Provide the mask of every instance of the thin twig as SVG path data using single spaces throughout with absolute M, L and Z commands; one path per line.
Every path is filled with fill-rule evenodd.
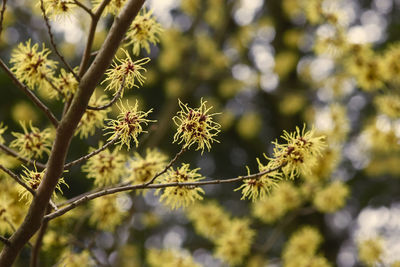
M 10 246 L 10 243 L 8 239 L 2 236 L 0 236 L 0 241 L 4 243 L 4 244 L 8 246 L 9 244 Z
M 2 32 L 3 26 L 2 28 L 4 17 L 4 12 L 5 14 L 7 0 L 4 0 L 2 1 L 3 5 L 2 3 L 2 8 L 0 12 L 0 37 Z
M 18 153 L 6 146 L 2 144 L 0 144 L 0 149 L 2 150 L 9 155 L 14 157 L 19 160 L 28 165 L 34 165 L 38 168 L 41 169 L 45 169 L 46 167 L 46 165 L 30 159 L 22 157 Z
M 89 8 L 80 2 L 76 0 L 73 0 L 73 3 L 80 7 L 84 10 L 92 17 L 94 16 L 94 13 L 89 9 L 91 8 Z
M 96 107 L 88 106 L 87 109 L 94 110 L 103 110 L 113 105 L 120 97 L 124 88 L 125 82 L 125 76 L 122 81 L 121 85 L 119 89 L 113 98 L 110 102 L 102 106 Z
M 34 190 L 24 183 L 24 182 L 20 177 L 20 176 L 16 174 L 7 168 L 0 164 L 0 169 L 4 171 L 5 172 L 19 184 L 22 186 L 33 195 L 35 195 L 36 194 Z
M 121 135 L 117 135 L 111 140 L 105 144 L 101 147 L 95 150 L 90 153 L 75 160 L 64 165 L 64 169 L 67 169 L 84 161 L 87 160 L 92 157 L 101 152 L 111 145 L 115 143 L 120 136 Z
M 47 106 L 25 85 L 20 82 L 11 71 L 4 62 L 0 59 L 0 66 L 12 80 L 17 86 L 19 88 L 35 103 L 37 107 L 41 109 L 46 115 L 54 126 L 57 128 L 57 127 L 59 123 L 57 119 Z
M 153 183 L 156 179 L 157 178 L 166 172 L 176 161 L 186 150 L 182 147 L 181 149 L 175 156 L 167 165 L 164 169 L 156 174 L 151 180 L 144 184 L 145 185 L 149 185 Z
M 58 50 L 58 49 L 54 40 L 54 38 L 53 34 L 51 30 L 51 26 L 45 10 L 43 0 L 40 0 L 40 6 L 42 13 L 47 29 L 50 39 L 51 44 L 55 52 L 60 59 L 64 64 L 68 70 L 68 71 L 72 73 L 75 78 L 79 83 L 80 79 L 77 74 L 76 75 L 73 69 L 61 54 Z
M 128 191 L 140 189 L 158 189 L 177 186 L 180 187 L 196 187 L 204 185 L 219 184 L 231 183 L 241 181 L 248 179 L 253 179 L 258 178 L 262 176 L 271 172 L 276 171 L 283 167 L 285 165 L 280 165 L 280 166 L 260 172 L 255 174 L 227 179 L 223 179 L 204 181 L 179 183 L 179 182 L 160 184 L 151 184 L 147 183 L 136 185 L 130 185 L 110 188 L 106 189 L 93 193 L 84 195 L 80 198 L 66 206 L 62 208 L 57 211 L 45 216 L 43 220 L 50 220 L 60 216 L 80 205 L 90 200 L 103 196 L 125 191 Z
M 17 230 L 14 224 L 6 217 L 3 218 L 5 222 L 9 225 L 14 232 L 18 231 Z M 31 243 L 29 242 L 31 241 L 27 242 L 28 246 L 33 247 Z
M 65 96 L 63 92 L 58 88 L 54 85 L 54 84 L 48 77 L 44 77 L 44 78 L 50 85 L 55 91 L 63 97 Z

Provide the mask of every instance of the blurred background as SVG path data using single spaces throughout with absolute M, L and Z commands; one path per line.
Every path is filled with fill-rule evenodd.
M 233 190 L 241 184 L 204 186 L 206 200 L 214 200 L 235 217 L 251 216 L 252 228 L 257 230 L 251 253 L 241 266 L 250 266 L 252 256 L 260 255 L 267 260 L 252 266 L 279 266 L 282 248 L 290 235 L 301 225 L 313 225 L 322 233 L 324 241 L 319 251 L 334 265 L 346 267 L 361 266 L 357 253 L 357 241 L 363 238 L 376 235 L 385 239 L 383 266 L 389 266 L 400 254 L 400 120 L 386 115 L 374 102 L 375 97 L 389 92 L 399 94 L 398 83 L 385 83 L 380 89 L 366 90 L 359 78 L 346 69 L 346 59 L 352 55 L 344 46 L 361 45 L 369 48 L 377 55 L 383 55 L 400 37 L 400 0 L 353 1 L 239 0 L 152 0 L 145 3 L 164 29 L 159 45 L 152 47 L 144 87 L 125 91 L 124 98 L 140 100 L 142 110 L 155 109 L 150 117 L 158 122 L 149 126 L 149 133 L 140 137 L 140 144 L 136 151 L 142 154 L 147 147 L 157 147 L 171 158 L 180 150 L 180 146 L 171 142 L 176 129 L 171 119 L 178 110 L 178 98 L 192 107 L 198 107 L 201 97 L 213 106 L 212 112 L 222 113 L 215 118 L 223 127 L 210 152 L 188 151 L 178 160 L 199 168 L 204 176 L 217 179 L 234 177 L 247 174 L 246 165 L 253 172 L 258 171 L 256 157 L 265 163 L 264 154 L 271 156 L 273 147 L 271 142 L 279 139 L 284 129 L 291 132 L 305 123 L 328 137 L 330 158 L 321 160 L 322 170 L 317 178 L 302 177 L 293 181 L 302 196 L 299 206 L 267 221 L 254 213 L 254 204 L 247 200 L 240 200 L 242 193 Z M 196 261 L 206 266 L 227 266 L 213 255 L 213 243 L 196 233 L 191 222 L 182 210 L 172 211 L 162 205 L 152 192 L 144 194 L 133 193 L 118 195 L 117 200 L 118 210 L 124 214 L 122 223 L 111 230 L 103 230 L 90 225 L 88 216 L 73 220 L 74 232 L 84 246 L 90 246 L 100 263 L 110 266 L 145 266 L 144 260 L 147 249 L 151 247 L 166 247 L 183 248 L 191 253 Z M 8 2 L 0 48 L 0 55 L 7 63 L 13 48 L 30 38 L 35 42 L 50 47 L 49 39 L 37 1 L 14 0 Z M 18 120 L 30 120 L 40 128 L 47 126 L 46 119 L 12 83 L 4 73 L 0 71 L 0 118 L 9 128 L 4 137 L 8 142 L 13 139 L 11 131 L 21 131 Z M 73 67 L 79 65 L 90 23 L 89 16 L 78 9 L 72 16 L 52 20 L 53 30 L 61 51 Z M 346 184 L 350 191 L 343 207 L 335 212 L 325 212 L 316 207 L 312 196 L 314 188 L 320 188 L 338 180 Z M 64 175 L 70 189 L 64 189 L 64 198 L 70 198 L 92 189 L 94 183 L 85 177 L 78 165 Z M 86 154 L 89 146 L 96 147 L 99 140 L 105 140 L 102 129 L 98 129 L 94 135 L 85 140 L 73 139 L 68 161 Z M 100 47 L 113 20 L 110 15 L 100 21 L 96 35 L 93 52 Z M 53 265 L 58 249 L 50 249 L 41 256 L 44 266 Z M 336 17 L 330 21 L 318 19 L 321 11 L 312 5 L 317 2 L 324 2 L 325 14 L 333 13 Z M 62 111 L 62 102 L 53 100 L 43 99 L 59 117 Z M 19 265 L 23 267 L 30 250 L 25 250 Z M 116 109 L 108 117 L 117 117 Z

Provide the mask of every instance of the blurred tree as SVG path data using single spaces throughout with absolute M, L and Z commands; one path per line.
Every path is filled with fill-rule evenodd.
M 291 0 L 275 1 L 249 0 L 148 0 L 84 0 L 3 1 L 0 12 L 1 82 L 0 113 L 0 266 L 356 266 L 398 266 L 400 236 L 398 198 L 399 192 L 400 132 L 400 45 L 398 39 L 398 1 Z

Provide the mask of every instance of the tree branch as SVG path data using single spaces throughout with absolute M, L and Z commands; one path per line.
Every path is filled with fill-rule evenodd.
M 3 27 L 4 13 L 5 13 L 7 0 L 4 0 L 2 1 L 3 5 L 2 3 L 2 8 L 0 12 L 0 37 L 2 32 Z
M 43 242 L 43 238 L 45 234 L 48 227 L 48 221 L 44 221 L 41 226 L 34 245 L 32 248 L 31 252 L 30 267 L 37 267 L 39 262 L 39 255 L 41 247 Z M 49 213 L 51 209 L 52 208 L 48 208 Z
M 39 229 L 41 225 L 50 199 L 61 175 L 63 171 L 66 157 L 73 136 L 78 124 L 87 108 L 90 98 L 105 71 L 109 66 L 116 53 L 120 43 L 128 29 L 130 25 L 144 3 L 144 0 L 128 0 L 119 14 L 115 19 L 111 28 L 98 54 L 91 65 L 82 77 L 77 91 L 68 110 L 66 112 L 57 128 L 56 137 L 54 141 L 47 165 L 46 171 L 24 220 L 20 226 L 10 239 L 10 245 L 3 248 L 0 255 L 0 266 L 5 267 L 11 266 L 20 252 L 22 248 Z
M 57 127 L 59 123 L 55 116 L 53 114 L 47 106 L 25 85 L 20 82 L 11 71 L 4 62 L 0 59 L 0 66 L 12 80 L 16 86 L 22 90 L 36 105 L 39 108 L 44 112 L 54 126 Z
M 51 26 L 45 10 L 43 0 L 40 0 L 40 6 L 42 13 L 47 29 L 50 39 L 51 44 L 55 52 L 60 59 L 64 64 L 68 70 L 68 71 L 72 73 L 76 80 L 79 82 L 80 80 L 79 76 L 77 75 L 69 64 L 61 54 L 60 52 L 59 52 L 54 40 L 54 37 L 51 30 Z
M 69 168 L 82 162 L 89 159 L 90 158 L 101 152 L 111 145 L 115 143 L 120 136 L 121 135 L 117 135 L 117 136 L 105 144 L 101 147 L 84 156 L 83 156 L 78 159 L 68 163 L 64 165 L 64 169 L 69 169 Z
M 4 171 L 5 172 L 19 184 L 22 186 L 34 196 L 35 196 L 36 192 L 34 190 L 24 183 L 24 182 L 20 177 L 20 176 L 16 174 L 7 168 L 0 164 L 0 169 Z
M 125 77 L 124 77 L 120 87 L 119 89 L 113 98 L 110 102 L 102 106 L 96 107 L 88 106 L 87 109 L 94 110 L 103 110 L 109 107 L 110 107 L 119 99 L 124 88 L 125 82 Z
M 45 164 L 40 163 L 36 161 L 30 160 L 32 159 L 25 158 L 21 156 L 16 152 L 8 147 L 2 144 L 0 144 L 0 149 L 2 150 L 7 154 L 14 157 L 19 160 L 28 165 L 34 165 L 40 169 L 45 169 Z
M 177 183 L 179 182 L 160 184 L 151 184 L 147 183 L 136 185 L 128 185 L 105 189 L 94 193 L 89 194 L 85 194 L 81 197 L 68 205 L 44 217 L 44 220 L 51 220 L 60 216 L 80 205 L 90 200 L 103 196 L 125 191 L 128 191 L 140 189 L 158 189 L 177 186 L 182 187 L 196 187 L 204 185 L 219 184 L 231 183 L 241 181 L 248 179 L 253 179 L 258 178 L 264 175 L 278 170 L 285 165 L 280 165 L 280 166 L 260 172 L 255 174 L 227 179 L 223 179 L 204 181 L 195 182 Z
M 97 26 L 99 20 L 105 8 L 110 1 L 111 0 L 103 0 L 103 2 L 101 3 L 96 11 L 92 17 L 90 28 L 86 45 L 81 61 L 78 75 L 81 77 L 85 74 L 87 65 L 90 58 L 91 50 L 95 35 L 95 33 Z
M 10 245 L 10 243 L 8 239 L 2 236 L 0 236 L 0 242 L 1 242 L 8 246 Z

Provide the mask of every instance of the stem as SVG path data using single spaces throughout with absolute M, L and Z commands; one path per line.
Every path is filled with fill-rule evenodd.
M 0 144 L 0 149 L 4 151 L 7 154 L 14 157 L 19 160 L 26 164 L 30 165 L 34 165 L 40 169 L 43 169 L 47 166 L 44 164 L 40 163 L 36 161 L 30 160 L 32 159 L 25 158 L 21 156 L 16 152 L 8 147 L 2 144 Z
M 0 164 L 0 169 L 4 171 L 5 172 L 19 184 L 22 186 L 34 196 L 35 196 L 36 192 L 34 190 L 24 183 L 24 182 L 20 177 L 20 176 L 16 174 L 7 168 Z
M 39 262 L 39 253 L 43 242 L 43 238 L 45 234 L 48 227 L 48 221 L 43 221 L 38 234 L 37 237 L 36 241 L 33 247 L 31 252 L 30 267 L 37 267 Z M 47 210 L 50 211 L 50 208 Z
M 49 22 L 49 19 L 46 14 L 44 6 L 43 0 L 40 0 L 40 6 L 42 13 L 47 29 L 50 39 L 51 44 L 55 52 L 60 59 L 64 64 L 68 70 L 68 71 L 72 73 L 75 78 L 79 83 L 80 79 L 75 73 L 72 68 L 69 64 L 61 54 L 58 50 L 58 49 L 54 40 L 54 37 L 51 30 L 51 26 Z
M 67 153 L 69 149 L 70 143 L 78 124 L 86 110 L 89 100 L 106 69 L 108 68 L 122 40 L 130 25 L 144 3 L 144 0 L 128 0 L 124 7 L 115 20 L 98 54 L 89 68 L 85 73 L 82 78 L 76 94 L 73 99 L 69 109 L 63 117 L 57 129 L 56 136 L 48 161 L 46 171 L 26 216 L 20 227 L 17 230 L 10 238 L 10 246 L 5 246 L 1 252 L 0 257 L 0 266 L 5 267 L 12 266 L 16 259 L 22 248 L 36 232 L 40 228 L 50 199 L 61 175 L 63 171 Z
M 92 157 L 106 149 L 108 147 L 116 142 L 120 135 L 118 135 L 101 147 L 84 156 L 83 156 L 78 159 L 64 165 L 64 169 L 67 169 L 84 161 Z
M 178 183 L 178 182 L 162 184 L 151 184 L 147 183 L 136 185 L 129 185 L 110 188 L 106 189 L 93 193 L 85 194 L 81 197 L 68 205 L 44 217 L 45 220 L 51 220 L 60 216 L 80 205 L 90 200 L 103 196 L 125 191 L 128 191 L 140 189 L 158 189 L 177 186 L 182 187 L 196 187 L 204 185 L 219 184 L 231 183 L 248 179 L 258 178 L 262 176 L 271 172 L 276 171 L 283 167 L 285 165 L 280 165 L 280 166 L 260 172 L 255 174 L 227 179 L 222 179 L 206 181 L 196 182 Z
M 125 82 L 125 77 L 124 77 L 120 87 L 119 89 L 113 98 L 110 102 L 102 106 L 96 107 L 88 106 L 87 109 L 94 110 L 103 110 L 109 107 L 110 107 L 119 99 L 124 88 Z
M 84 10 L 92 17 L 94 16 L 93 12 L 86 6 L 80 2 L 76 0 L 73 0 L 73 3 L 80 7 Z

